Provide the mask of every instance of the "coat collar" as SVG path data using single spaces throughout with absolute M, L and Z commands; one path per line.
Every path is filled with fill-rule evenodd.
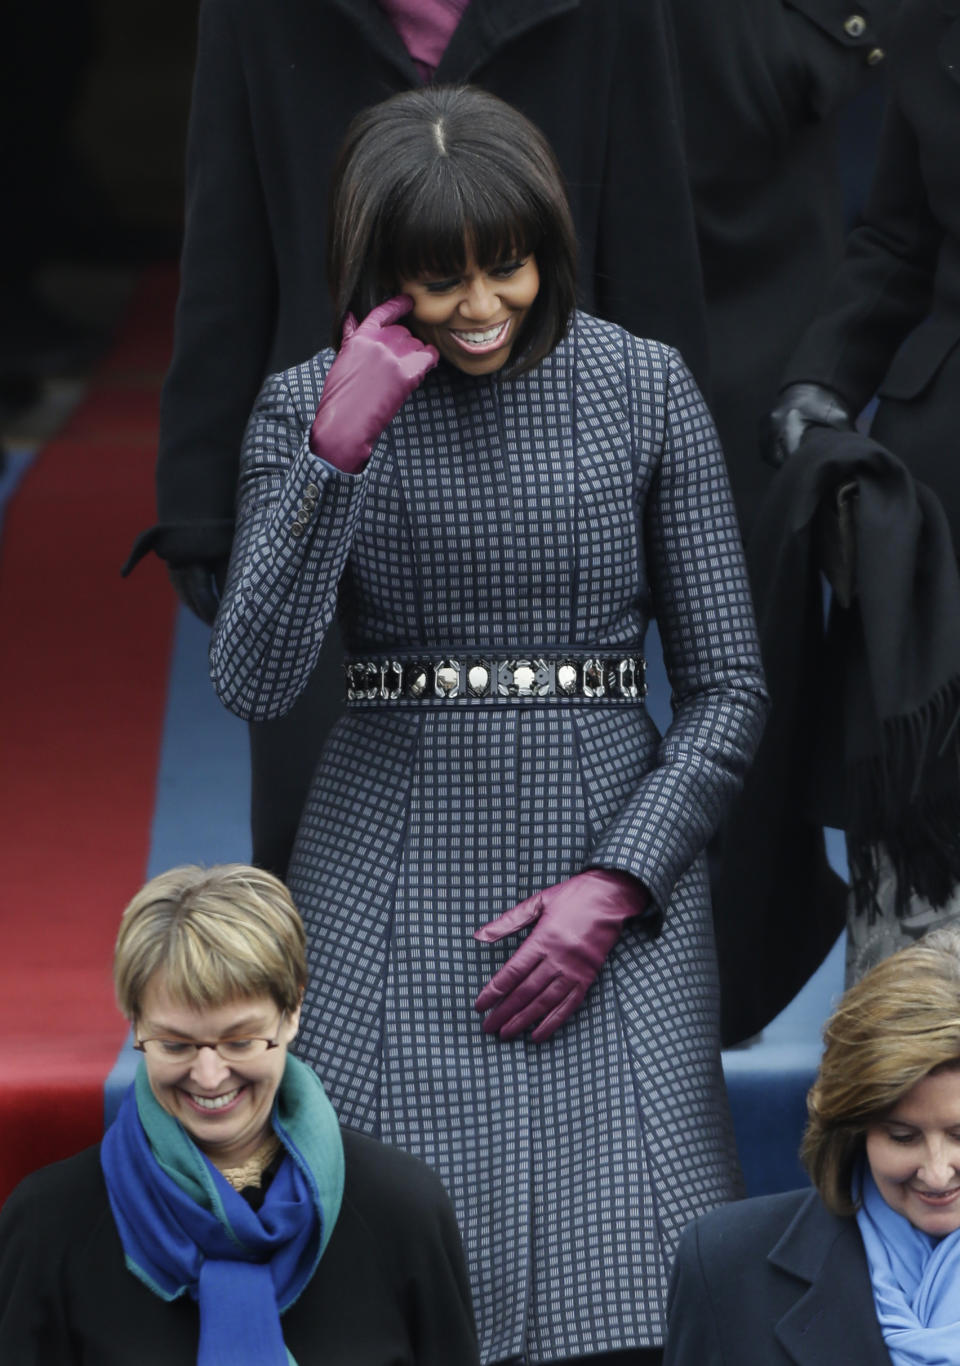
M 524 0 L 524 4 L 517 4 L 515 0 L 470 0 L 436 71 L 437 81 L 468 81 L 474 72 L 505 45 L 556 16 L 578 8 L 581 0 Z
M 581 0 L 525 0 L 521 5 L 514 0 L 470 0 L 437 70 L 437 81 L 465 81 L 504 45 L 555 16 L 579 8 Z M 418 73 L 401 39 L 376 0 L 329 0 L 333 5 L 358 27 L 375 50 L 398 69 L 412 87 L 420 84 Z
M 418 72 L 397 31 L 375 0 L 329 0 L 330 4 L 340 12 L 361 31 L 366 40 L 378 55 L 390 62 L 401 72 L 408 84 L 415 86 L 420 83 Z
M 776 1337 L 796 1366 L 817 1366 L 855 1360 L 859 1366 L 891 1366 L 878 1323 L 866 1260 L 855 1219 L 831 1215 L 815 1192 L 810 1192 L 794 1218 L 767 1258 L 774 1265 L 809 1285 L 774 1327 Z

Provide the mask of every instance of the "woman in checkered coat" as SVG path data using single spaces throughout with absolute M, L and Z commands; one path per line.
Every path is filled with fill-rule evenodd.
M 740 1193 L 718 1049 L 717 992 L 704 847 L 752 757 L 766 708 L 750 598 L 726 473 L 709 414 L 678 353 L 574 310 L 574 239 L 555 161 L 540 133 L 508 106 L 475 90 L 435 87 L 394 97 L 351 125 L 334 186 L 329 266 L 342 344 L 266 381 L 249 424 L 240 469 L 237 542 L 212 644 L 212 675 L 223 702 L 246 718 L 282 715 L 303 689 L 335 611 L 349 648 L 348 708 L 320 758 L 289 875 L 311 939 L 311 982 L 302 1015 L 300 1054 L 317 1068 L 344 1122 L 423 1156 L 442 1176 L 457 1208 L 469 1258 L 484 1362 L 658 1361 L 669 1271 L 679 1233 L 692 1216 Z M 641 646 L 656 613 L 674 693 L 675 720 L 661 738 L 643 706 Z

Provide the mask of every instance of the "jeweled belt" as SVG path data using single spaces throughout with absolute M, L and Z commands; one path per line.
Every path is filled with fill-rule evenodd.
M 541 699 L 557 698 L 641 701 L 646 694 L 644 658 L 637 655 L 622 656 L 559 654 L 552 656 L 528 654 L 503 657 L 479 652 L 430 657 L 353 659 L 346 664 L 346 689 L 348 702 L 381 701 L 423 701 Z

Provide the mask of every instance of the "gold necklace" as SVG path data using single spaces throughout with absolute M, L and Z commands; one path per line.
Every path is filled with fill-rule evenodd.
M 239 1191 L 250 1186 L 261 1187 L 263 1173 L 270 1164 L 280 1145 L 278 1137 L 271 1131 L 251 1156 L 242 1164 L 236 1167 L 220 1168 L 221 1174 L 235 1190 Z

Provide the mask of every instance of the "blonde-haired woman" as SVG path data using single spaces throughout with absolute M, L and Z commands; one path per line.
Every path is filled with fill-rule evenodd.
M 960 930 L 936 931 L 877 965 L 844 995 L 825 1028 L 825 1052 L 808 1100 L 809 1120 L 801 1152 L 815 1189 L 758 1198 L 725 1207 L 695 1221 L 682 1237 L 671 1290 L 666 1366 L 706 1366 L 734 1361 L 741 1366 L 947 1366 L 960 1360 Z
M 440 1183 L 421 1162 L 340 1127 L 316 1074 L 287 1053 L 297 1028 L 307 974 L 303 925 L 286 888 L 272 875 L 245 865 L 177 868 L 150 881 L 127 906 L 118 935 L 114 968 L 118 1002 L 132 1024 L 143 1063 L 101 1145 L 32 1175 L 17 1188 L 0 1215 L 0 1360 L 21 1366 L 291 1366 L 414 1366 L 477 1361 L 468 1285 L 455 1219 Z

